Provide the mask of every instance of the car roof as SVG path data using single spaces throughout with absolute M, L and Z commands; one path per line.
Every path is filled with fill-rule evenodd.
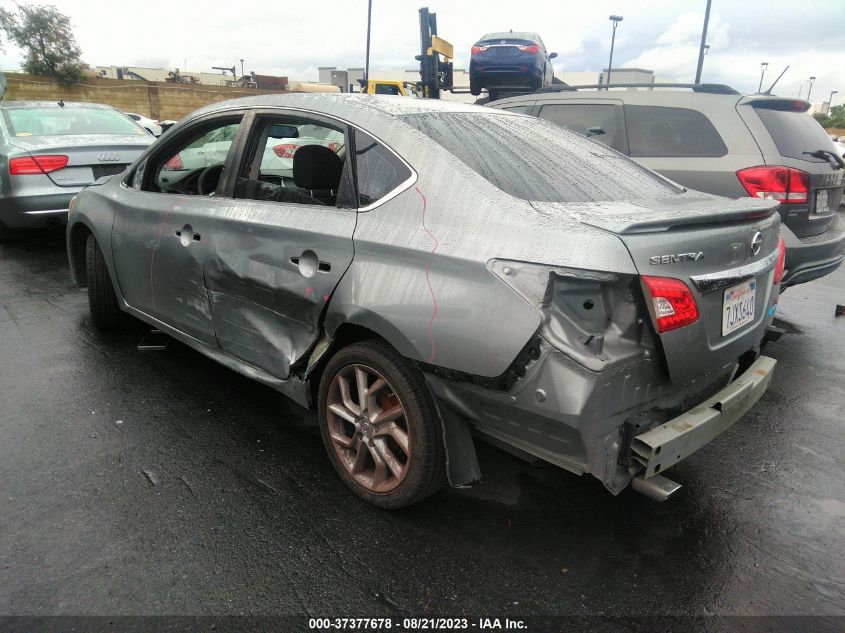
M 116 109 L 111 106 L 105 104 L 82 102 L 69 102 L 65 101 L 63 106 L 59 106 L 58 101 L 4 101 L 0 103 L 0 108 L 5 109 L 32 108 L 57 107 L 69 107 L 73 108 L 78 107 L 82 107 L 102 109 Z
M 486 34 L 477 41 L 482 41 L 494 39 L 516 39 L 536 41 L 541 41 L 538 33 L 532 32 L 509 31 L 507 32 L 495 32 Z
M 240 98 L 207 105 L 188 116 L 185 120 L 190 120 L 206 114 L 243 107 L 249 108 L 274 107 L 289 107 L 336 116 L 352 123 L 363 124 L 371 120 L 373 116 L 400 117 L 417 114 L 436 113 L 466 113 L 491 114 L 491 109 L 480 106 L 465 104 L 460 102 L 431 99 L 421 99 L 403 96 L 375 95 L 359 93 L 289 93 L 287 94 L 274 94 Z M 515 115 L 502 111 L 495 111 L 502 114 Z

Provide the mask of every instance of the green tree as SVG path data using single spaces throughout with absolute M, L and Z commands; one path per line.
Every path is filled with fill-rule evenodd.
M 79 80 L 86 65 L 81 61 L 81 51 L 74 38 L 69 17 L 61 13 L 52 5 L 25 6 L 20 4 L 15 12 L 0 8 L 0 28 L 6 33 L 8 40 L 23 49 L 25 55 L 22 66 L 26 73 L 54 77 L 61 83 L 70 84 Z

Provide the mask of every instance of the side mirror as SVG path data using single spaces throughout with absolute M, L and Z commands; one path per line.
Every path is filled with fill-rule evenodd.
M 559 55 L 555 52 L 551 52 L 549 55 L 549 59 L 553 59 L 557 57 Z
M 602 128 L 598 127 L 591 127 L 586 130 L 586 137 L 596 136 L 600 135 L 604 135 L 606 133 Z
M 269 137 L 278 139 L 287 138 L 298 138 L 298 128 L 290 125 L 274 124 L 269 128 Z

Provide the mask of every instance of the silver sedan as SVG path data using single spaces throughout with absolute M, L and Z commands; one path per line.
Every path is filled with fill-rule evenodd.
M 55 102 L 3 101 L 0 105 L 0 239 L 7 237 L 16 229 L 33 229 L 64 225 L 71 197 L 102 176 L 120 174 L 156 139 L 141 127 L 113 108 L 99 104 Z
M 302 95 L 252 97 L 208 106 L 185 118 L 135 162 L 128 172 L 84 189 L 71 206 L 67 242 L 72 274 L 88 291 L 92 321 L 100 328 L 118 327 L 128 313 L 238 372 L 276 388 L 305 407 L 316 406 L 325 449 L 341 479 L 362 499 L 392 509 L 422 500 L 443 484 L 466 485 L 481 478 L 472 438 L 484 437 L 518 454 L 596 477 L 615 495 L 630 485 L 660 500 L 679 487 L 662 474 L 738 421 L 767 388 L 775 362 L 759 353 L 776 309 L 785 252 L 774 202 L 747 198 L 732 200 L 686 190 L 606 147 L 537 118 L 461 104 L 366 95 Z

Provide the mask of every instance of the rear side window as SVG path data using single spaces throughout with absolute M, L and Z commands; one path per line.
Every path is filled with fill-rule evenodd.
M 814 118 L 807 113 L 772 109 L 761 107 L 754 108 L 771 136 L 780 154 L 785 157 L 812 162 L 827 162 L 822 158 L 817 158 L 804 154 L 804 152 L 814 152 L 821 149 L 832 150 L 831 141 L 824 130 Z
M 501 114 L 457 113 L 427 113 L 405 116 L 404 120 L 431 138 L 492 184 L 508 194 L 526 200 L 560 202 L 617 201 L 663 197 L 683 191 L 654 173 L 617 152 L 542 119 Z
M 401 185 L 411 177 L 411 172 L 392 152 L 368 135 L 356 129 L 355 134 L 355 149 L 357 184 L 359 206 L 363 207 L 376 202 Z
M 644 106 L 624 105 L 630 155 L 638 157 L 720 157 L 727 154 L 727 149 L 721 137 L 709 119 L 700 112 L 690 109 L 653 106 Z
M 621 106 L 610 104 L 550 104 L 542 107 L 538 116 L 562 126 L 572 131 L 614 148 L 623 153 L 627 153 Z

